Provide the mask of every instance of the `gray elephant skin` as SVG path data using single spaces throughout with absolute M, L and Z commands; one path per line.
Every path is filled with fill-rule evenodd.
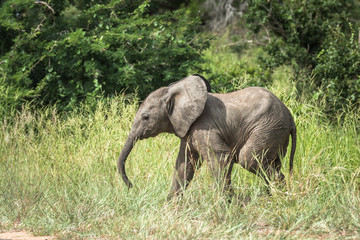
M 118 159 L 118 169 L 126 185 L 131 189 L 132 185 L 127 176 L 125 170 L 125 162 L 136 141 L 152 137 L 164 132 L 173 133 L 181 139 L 180 147 L 176 161 L 171 190 L 169 198 L 179 194 L 182 190 L 186 188 L 192 179 L 196 170 L 201 166 L 202 161 L 206 161 L 212 173 L 217 181 L 222 184 L 224 190 L 232 191 L 231 184 L 231 173 L 234 163 L 238 163 L 247 170 L 264 178 L 265 182 L 269 184 L 269 179 L 278 179 L 283 180 L 284 176 L 281 172 L 281 160 L 286 154 L 290 134 L 292 141 L 289 166 L 291 174 L 296 146 L 296 127 L 292 116 L 288 109 L 276 96 L 266 89 L 258 87 L 251 87 L 225 94 L 211 93 L 209 83 L 201 75 L 193 74 L 167 87 L 163 87 L 151 93 L 140 106 L 137 112 L 129 135 Z

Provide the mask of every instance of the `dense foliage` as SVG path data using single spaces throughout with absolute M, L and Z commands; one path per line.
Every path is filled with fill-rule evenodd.
M 360 108 L 360 43 L 355 36 L 355 33 L 352 29 L 350 37 L 339 29 L 341 28 L 335 28 L 332 32 L 328 40 L 324 43 L 324 47 L 318 55 L 316 59 L 317 63 L 313 73 L 315 79 L 322 84 L 315 96 L 320 98 L 324 98 L 328 105 L 324 110 L 330 113 L 347 107 L 354 108 Z
M 141 98 L 153 90 L 185 76 L 190 65 L 193 69 L 201 59 L 201 50 L 207 46 L 207 42 L 196 37 L 199 29 L 199 21 L 195 18 L 190 19 L 184 10 L 166 11 L 160 14 L 150 7 L 150 1 L 126 1 L 122 0 L 100 1 L 51 1 L 47 2 L 28 0 L 23 1 L 11 0 L 2 4 L 0 12 L 1 31 L 5 36 L 1 46 L 1 69 L 0 84 L 1 104 L 4 112 L 10 106 L 22 105 L 23 100 L 33 100 L 45 104 L 59 102 L 61 107 L 72 108 L 82 99 L 92 102 L 101 94 L 111 95 L 124 90 L 129 93 L 137 91 Z M 164 1 L 155 1 L 159 5 Z
M 264 48 L 268 55 L 260 60 L 268 67 L 273 68 L 285 64 L 292 66 L 296 72 L 300 72 L 304 67 L 314 71 L 312 75 L 307 78 L 312 79 L 318 88 L 313 93 L 315 98 L 325 99 L 327 103 L 324 110 L 332 115 L 337 111 L 345 107 L 351 102 L 354 106 L 358 106 L 360 99 L 359 83 L 360 71 L 360 62 L 359 43 L 349 19 L 355 22 L 359 20 L 359 6 L 354 1 L 320 0 L 269 1 L 261 0 L 248 1 L 249 6 L 245 16 L 248 28 L 256 32 L 263 29 L 267 34 L 268 41 Z M 309 79 L 304 83 L 309 85 Z
M 360 2 L 353 0 L 346 1 L 326 0 L 294 0 L 290 1 L 270 0 L 177 0 L 173 1 L 159 0 L 64 0 L 37 1 L 33 0 L 8 0 L 0 3 L 0 116 L 5 115 L 12 109 L 18 109 L 26 102 L 34 102 L 37 106 L 56 103 L 60 109 L 71 109 L 85 100 L 87 104 L 94 105 L 99 96 L 112 96 L 119 92 L 136 93 L 142 99 L 151 91 L 192 73 L 200 73 L 210 80 L 215 91 L 230 91 L 242 86 L 254 85 L 268 87 L 275 80 L 277 68 L 290 67 L 293 73 L 287 77 L 294 80 L 298 92 L 323 103 L 323 110 L 331 116 L 335 116 L 337 111 L 348 107 L 359 108 L 360 96 L 359 84 L 360 60 L 359 46 Z M 214 39 L 212 30 L 221 32 L 211 44 L 209 39 Z M 206 26 L 213 26 L 211 32 Z
M 321 51 L 323 42 L 331 32 L 332 29 L 339 25 L 344 27 L 351 10 L 354 5 L 353 1 L 319 0 L 311 0 L 305 1 L 301 0 L 287 1 L 281 1 L 277 0 L 273 1 L 257 0 L 249 1 L 249 7 L 245 17 L 247 21 L 248 28 L 256 32 L 264 28 L 269 34 L 266 49 L 270 56 L 265 61 L 271 66 L 277 66 L 285 63 L 289 63 L 293 60 L 302 67 L 315 64 L 317 54 Z

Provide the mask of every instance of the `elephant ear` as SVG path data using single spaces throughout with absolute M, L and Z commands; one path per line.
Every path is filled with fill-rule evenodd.
M 172 124 L 174 128 L 176 135 L 180 137 L 184 137 L 195 120 L 200 116 L 204 109 L 207 98 L 207 86 L 202 78 L 197 75 L 192 75 L 188 77 L 169 86 L 168 95 L 166 102 L 166 107 L 167 113 Z

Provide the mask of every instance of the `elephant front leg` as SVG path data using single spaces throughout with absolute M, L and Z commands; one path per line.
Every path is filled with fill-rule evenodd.
M 190 182 L 193 178 L 195 171 L 200 165 L 201 164 L 198 160 L 198 158 L 197 154 L 192 152 L 188 149 L 186 145 L 186 141 L 182 140 L 181 143 L 180 148 L 176 162 L 175 170 L 174 172 L 171 191 L 170 192 L 168 196 L 168 200 L 169 200 L 174 196 L 176 196 L 182 193 L 182 191 L 186 189 Z
M 217 154 L 213 153 L 209 154 L 208 152 L 208 156 L 206 158 L 211 171 L 215 179 L 219 185 L 222 191 L 231 195 L 235 192 L 234 191 L 231 184 L 231 176 L 232 170 L 234 163 L 230 157 L 229 154 Z

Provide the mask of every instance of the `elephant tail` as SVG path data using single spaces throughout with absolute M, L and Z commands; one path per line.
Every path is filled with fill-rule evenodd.
M 291 176 L 292 172 L 293 166 L 293 161 L 295 153 L 296 147 L 296 138 L 297 136 L 296 131 L 296 127 L 294 122 L 294 126 L 290 133 L 292 140 L 292 145 L 290 154 L 289 171 Z

